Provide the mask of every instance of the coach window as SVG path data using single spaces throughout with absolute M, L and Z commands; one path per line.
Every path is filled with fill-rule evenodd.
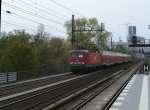
M 77 57 L 81 58 L 84 57 L 84 53 L 80 52 L 73 52 L 72 54 L 71 52 L 71 57 L 76 58 Z
M 78 57 L 80 58 L 84 57 L 84 53 L 80 53 L 82 52 L 78 53 Z
M 71 57 L 76 58 L 74 57 L 78 57 L 78 53 L 74 52 L 75 53 L 71 53 Z

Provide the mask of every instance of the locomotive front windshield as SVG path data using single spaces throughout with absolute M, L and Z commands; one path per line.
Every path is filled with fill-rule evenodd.
M 84 53 L 82 52 L 73 52 L 73 54 L 72 52 L 70 56 L 73 58 L 83 58 L 84 57 Z

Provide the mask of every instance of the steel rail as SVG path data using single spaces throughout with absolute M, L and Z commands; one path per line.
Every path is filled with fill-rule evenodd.
M 3 108 L 8 107 L 6 106 L 14 105 L 15 104 L 26 100 L 35 98 L 40 95 L 42 99 L 43 94 L 48 93 L 52 91 L 56 92 L 53 90 L 58 90 L 56 89 L 60 88 L 58 89 L 63 88 L 68 85 L 68 86 L 74 82 L 71 81 L 74 81 L 75 86 L 79 81 L 80 79 L 81 81 L 86 78 L 84 76 L 88 77 L 89 76 L 92 74 L 86 74 L 88 75 L 84 75 L 77 78 L 73 78 L 66 82 L 66 81 L 61 82 L 56 84 L 53 86 L 51 86 L 55 88 L 52 89 L 44 90 L 42 89 L 39 94 L 39 91 L 36 93 L 33 92 L 35 91 L 32 92 L 35 93 L 32 95 L 32 93 L 30 93 L 30 96 L 23 96 L 25 97 L 18 100 L 13 99 L 16 101 L 10 101 L 10 103 L 3 104 L 1 101 L 1 104 L 0 109 Z M 63 85 L 59 87 L 58 86 L 58 84 Z M 96 75 L 92 75 L 95 77 L 96 79 Z M 93 73 L 93 74 L 97 74 L 95 73 L 97 72 Z M 85 80 L 87 83 L 88 81 L 87 79 L 87 81 Z M 68 84 L 63 84 L 66 83 Z M 55 87 L 56 85 L 57 87 Z M 63 93 L 65 93 L 64 91 Z M 69 82 L 71 83 L 68 83 Z
M 99 77 L 103 77 L 99 74 L 96 73 L 98 72 L 94 72 L 90 74 L 86 74 L 81 76 L 77 78 L 73 78 L 66 81 L 63 81 L 59 83 L 59 81 L 57 84 L 53 84 L 53 86 L 47 86 L 44 88 L 37 90 L 39 91 L 35 90 L 37 91 L 27 92 L 30 94 L 25 94 L 25 95 L 20 97 L 21 99 L 20 98 L 19 100 L 19 96 L 12 100 L 8 101 L 8 103 L 6 99 L 7 104 L 6 102 L 5 104 L 1 103 L 2 105 L 1 104 L 0 110 L 2 107 L 2 109 L 6 107 L 6 108 L 8 107 L 15 106 L 16 103 L 16 107 L 19 107 L 19 104 L 23 106 L 22 107 L 18 109 L 22 109 L 33 108 L 39 104 L 41 104 L 51 99 L 56 99 L 57 96 L 61 96 L 63 94 L 69 93 L 71 91 L 78 89 L 79 85 L 90 84 L 95 81 L 95 80 L 101 78 Z M 116 71 L 117 69 L 116 67 L 115 69 L 102 71 L 100 71 L 104 73 L 106 72 L 110 74 L 103 74 L 104 76 L 107 75 L 112 74 L 108 72 Z M 40 99 L 43 101 L 39 101 L 35 99 Z M 58 90 L 57 89 L 59 88 L 59 90 L 57 91 L 54 90 Z M 63 93 L 58 93 L 61 91 Z M 35 100 L 35 101 L 33 104 L 33 100 Z M 67 84 L 64 83 L 67 82 Z M 55 103 L 54 100 L 53 103 Z M 56 95 L 55 92 L 57 93 Z M 47 97 L 50 96 L 49 98 Z M 31 103 L 29 104 L 26 103 Z M 69 84 L 68 82 L 69 80 Z M 53 93 L 51 93 L 52 91 Z M 9 98 L 7 99 L 9 100 Z M 59 99 L 60 101 L 60 98 Z
M 126 70 L 125 72 L 122 72 L 124 73 L 118 76 L 120 77 L 118 77 L 114 80 L 112 80 L 112 82 L 105 86 L 102 90 L 98 91 L 97 91 L 93 94 L 87 99 L 82 102 L 71 110 L 78 110 L 90 101 L 98 95 L 105 90 L 110 86 L 116 82 L 118 80 L 124 76 L 127 72 Z M 132 76 L 126 81 L 129 81 L 134 74 L 133 72 Z M 109 110 L 107 108 L 103 110 Z M 116 77 L 118 75 L 117 73 Z M 113 75 L 112 77 L 114 77 Z M 129 71 L 129 70 L 128 69 L 128 71 Z M 124 88 L 124 85 L 123 86 Z M 121 88 L 122 88 L 122 87 L 121 86 Z M 117 96 L 116 95 L 116 97 L 117 97 Z
M 34 79 L 30 80 L 28 80 L 12 84 L 0 86 L 0 97 L 3 97 L 4 96 L 13 94 L 25 91 L 31 89 L 35 88 L 49 84 L 54 83 L 58 81 L 67 79 L 75 76 L 69 72 L 70 73 L 65 73 L 63 74 L 50 76 L 39 78 Z
M 78 96 L 91 89 L 95 87 L 109 79 L 115 76 L 116 75 L 120 74 L 121 73 L 125 71 L 122 70 L 120 71 L 119 71 L 116 73 L 103 79 L 99 81 L 97 81 L 93 84 L 88 86 L 89 87 L 86 87 L 81 90 L 76 92 L 77 93 L 72 94 L 69 96 L 61 100 L 60 100 L 57 102 L 49 106 L 42 109 L 42 110 L 46 110 L 55 109 L 60 106 L 66 102 L 67 102 L 72 99 Z
M 132 69 L 131 67 L 130 69 L 129 69 L 125 71 L 121 71 L 113 75 L 103 79 L 104 80 L 99 81 L 92 85 L 87 87 L 88 88 L 85 88 L 67 97 L 59 101 L 54 104 L 44 108 L 41 110 L 47 110 L 54 109 L 59 108 L 57 107 L 64 105 L 62 104 L 66 103 L 74 98 L 79 96 L 87 91 L 90 91 L 88 90 L 95 88 L 93 87 L 97 87 L 97 85 L 99 85 L 109 79 L 116 76 L 116 75 L 120 75 L 121 72 L 123 74 L 119 77 L 121 77 Z M 83 106 L 91 100 L 96 96 L 106 89 L 108 87 L 114 83 L 115 82 L 117 81 L 115 79 L 114 81 L 107 85 L 107 87 L 105 87 L 101 90 L 98 92 L 94 92 L 96 93 L 92 95 L 87 99 L 83 101 L 75 107 L 70 110 L 77 110 Z M 119 79 L 118 77 L 117 79 Z

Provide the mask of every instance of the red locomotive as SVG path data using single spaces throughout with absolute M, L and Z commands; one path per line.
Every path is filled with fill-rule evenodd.
M 131 60 L 131 55 L 127 54 L 125 54 L 117 52 L 107 51 L 95 52 L 91 52 L 87 50 L 71 50 L 70 53 L 69 61 L 70 65 L 70 68 L 72 72 L 77 72 L 81 70 L 83 70 L 94 69 L 103 65 L 111 65 L 119 63 L 127 62 Z

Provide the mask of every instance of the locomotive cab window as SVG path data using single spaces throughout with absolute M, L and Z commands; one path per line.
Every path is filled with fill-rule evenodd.
M 70 56 L 74 58 L 78 57 L 79 58 L 83 58 L 84 57 L 84 53 L 80 52 L 73 52 L 73 54 L 72 52 Z

